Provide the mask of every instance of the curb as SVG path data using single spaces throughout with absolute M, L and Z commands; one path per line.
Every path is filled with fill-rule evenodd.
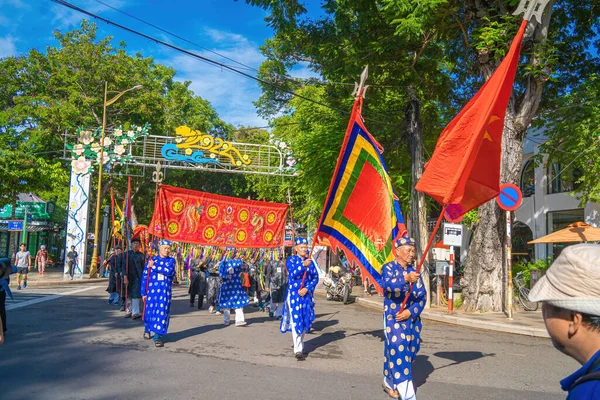
M 546 338 L 550 337 L 546 329 L 534 328 L 518 325 L 512 325 L 512 322 L 503 323 L 480 321 L 454 315 L 434 313 L 423 311 L 421 315 L 421 319 L 431 321 L 444 323 L 453 325 L 469 327 L 484 330 L 513 334 L 535 337 Z M 353 302 L 357 305 L 372 310 L 382 312 L 382 304 L 373 300 L 359 297 L 355 297 Z M 326 297 L 324 291 L 318 290 L 314 293 L 322 297 Z

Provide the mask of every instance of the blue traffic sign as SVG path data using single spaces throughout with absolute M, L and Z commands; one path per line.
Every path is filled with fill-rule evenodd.
M 22 231 L 23 229 L 23 221 L 9 221 L 8 224 L 8 231 Z

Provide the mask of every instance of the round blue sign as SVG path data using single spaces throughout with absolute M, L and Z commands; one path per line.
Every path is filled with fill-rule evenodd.
M 496 199 L 497 202 L 500 207 L 501 208 L 508 211 L 513 211 L 517 209 L 521 204 L 522 198 L 522 192 L 516 185 L 512 184 L 504 184 L 500 186 L 500 192 Z

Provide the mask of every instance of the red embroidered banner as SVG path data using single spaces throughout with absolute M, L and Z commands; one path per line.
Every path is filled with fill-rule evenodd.
M 248 200 L 162 185 L 159 190 L 152 220 L 147 230 L 153 235 L 176 242 L 193 243 L 204 245 L 243 248 L 273 248 L 282 246 L 283 242 L 287 204 Z

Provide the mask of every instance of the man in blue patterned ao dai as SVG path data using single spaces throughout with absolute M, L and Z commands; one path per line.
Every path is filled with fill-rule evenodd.
M 222 283 L 219 294 L 219 305 L 224 316 L 224 323 L 227 327 L 230 323 L 230 308 L 235 309 L 235 324 L 237 327 L 246 325 L 243 309 L 249 302 L 248 297 L 243 289 L 240 277 L 243 262 L 240 260 L 229 260 L 220 263 L 219 271 L 219 275 L 222 279 Z
M 296 255 L 291 256 L 287 260 L 286 266 L 288 274 L 288 281 L 287 294 L 280 327 L 282 334 L 291 330 L 293 339 L 295 356 L 298 361 L 304 360 L 303 347 L 304 334 L 310 331 L 313 322 L 315 318 L 313 297 L 315 289 L 318 283 L 319 276 L 315 265 L 309 257 L 308 248 L 308 241 L 304 238 L 297 238 L 295 241 L 295 249 Z
M 154 332 L 153 338 L 156 347 L 164 347 L 163 338 L 167 333 L 170 317 L 170 309 L 172 293 L 172 284 L 176 271 L 176 260 L 170 256 L 171 252 L 171 243 L 167 240 L 163 240 L 160 244 L 158 256 L 153 256 L 147 264 L 143 272 L 141 283 L 141 295 L 145 305 L 144 312 L 144 323 L 145 327 L 144 338 L 149 340 Z
M 422 328 L 420 316 L 426 301 L 426 292 L 421 278 L 413 264 L 415 257 L 415 242 L 410 237 L 402 237 L 394 242 L 395 260 L 383 265 L 380 285 L 384 291 L 384 332 L 385 336 L 384 353 L 385 357 L 383 390 L 392 398 L 400 398 L 404 400 L 417 400 L 412 380 L 412 362 L 416 359 L 416 355 L 420 348 L 420 335 Z M 411 283 L 414 283 L 405 309 L 400 313 L 400 308 Z

